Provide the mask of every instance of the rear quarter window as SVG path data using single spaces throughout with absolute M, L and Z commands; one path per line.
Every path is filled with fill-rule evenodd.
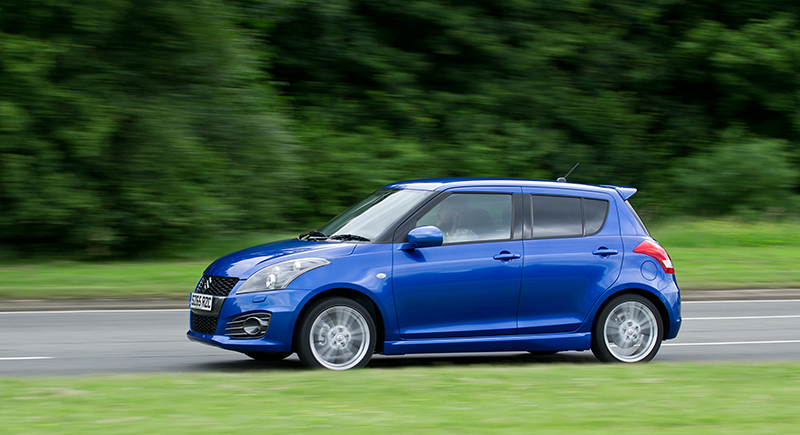
M 598 233 L 602 228 L 607 217 L 609 205 L 609 201 L 583 198 L 584 226 L 585 231 L 584 234 L 588 236 Z

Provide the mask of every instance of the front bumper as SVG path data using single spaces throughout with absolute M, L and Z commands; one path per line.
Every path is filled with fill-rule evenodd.
M 309 291 L 293 290 L 280 290 L 240 295 L 236 295 L 235 290 L 227 297 L 215 297 L 212 312 L 207 312 L 196 310 L 191 310 L 190 323 L 190 329 L 187 333 L 187 338 L 193 341 L 226 349 L 243 352 L 291 352 L 293 335 L 298 309 L 309 295 Z M 244 315 L 261 313 L 271 313 L 271 317 L 267 331 L 263 337 L 250 339 L 235 338 L 225 335 L 228 323 Z M 202 317 L 203 321 L 212 322 L 216 318 L 216 325 L 204 328 L 199 328 L 191 324 L 191 317 Z M 195 328 L 204 331 L 199 333 Z M 204 332 L 209 332 L 213 329 L 213 334 Z

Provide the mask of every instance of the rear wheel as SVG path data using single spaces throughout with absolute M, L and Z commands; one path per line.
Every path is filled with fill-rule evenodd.
M 376 342 L 376 331 L 374 321 L 368 311 L 359 303 L 351 299 L 340 297 L 322 299 L 315 304 L 301 322 L 296 349 L 300 360 L 307 366 L 317 368 L 327 368 L 333 370 L 344 370 L 363 367 L 370 361 Z
M 639 295 L 633 294 L 624 294 L 614 298 L 599 312 L 592 333 L 592 340 L 591 349 L 598 359 L 605 362 L 623 362 L 627 363 L 644 362 L 652 360 L 660 348 L 663 331 L 662 321 L 657 309 L 651 301 Z

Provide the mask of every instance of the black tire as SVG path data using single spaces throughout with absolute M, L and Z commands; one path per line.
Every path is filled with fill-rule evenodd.
M 245 352 L 245 355 L 257 361 L 267 362 L 271 362 L 280 361 L 292 354 L 290 353 L 284 353 L 262 352 Z
M 314 368 L 327 368 L 333 370 L 344 370 L 366 366 L 374 352 L 377 334 L 374 320 L 367 309 L 354 300 L 342 297 L 333 297 L 318 301 L 301 320 L 296 338 L 296 351 L 303 365 Z
M 663 323 L 658 310 L 652 302 L 644 297 L 636 294 L 624 294 L 613 297 L 598 313 L 592 330 L 591 345 L 591 350 L 600 361 L 607 362 L 622 362 L 627 363 L 646 362 L 652 360 L 660 349 L 663 336 Z

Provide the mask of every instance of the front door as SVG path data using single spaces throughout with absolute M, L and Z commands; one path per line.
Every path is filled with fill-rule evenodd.
M 514 197 L 509 189 L 505 192 L 453 192 L 417 221 L 416 226 L 435 225 L 442 229 L 445 239 L 443 246 L 425 247 L 407 251 L 399 249 L 399 243 L 394 246 L 393 289 L 401 337 L 410 339 L 423 338 L 477 336 L 515 334 L 522 268 L 522 241 L 513 237 Z

